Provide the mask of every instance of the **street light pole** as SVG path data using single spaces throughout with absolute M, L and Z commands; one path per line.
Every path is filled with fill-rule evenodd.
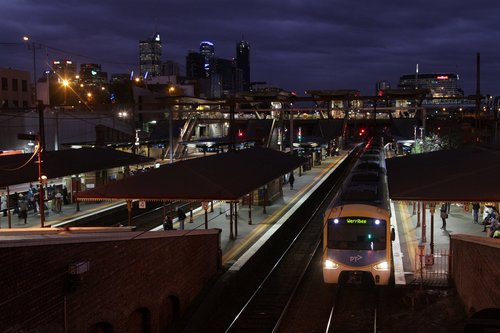
M 38 170 L 39 192 L 39 202 L 40 208 L 39 206 L 40 218 L 40 224 L 42 228 L 44 227 L 45 215 L 45 206 L 44 201 L 45 203 L 44 185 L 46 182 L 47 176 L 43 175 L 42 166 L 43 161 L 42 158 L 43 147 L 40 140 L 41 139 L 40 135 L 24 134 L 18 134 L 18 139 L 25 140 L 31 140 L 29 141 L 35 140 L 37 141 L 36 152 L 38 157 L 36 162 L 34 162 L 38 164 Z
M 44 227 L 45 215 L 45 203 L 44 205 L 45 200 L 44 183 L 46 178 L 47 177 L 43 175 L 42 170 L 42 153 L 43 149 L 41 145 L 41 142 L 39 140 L 37 151 L 38 159 L 37 164 L 38 162 L 39 187 L 39 202 L 40 208 L 39 206 L 40 218 L 40 224 L 42 228 Z
M 43 116 L 44 109 L 43 104 L 38 102 L 37 88 L 36 63 L 36 49 L 42 47 L 42 44 L 38 43 L 38 44 L 33 41 L 30 41 L 30 38 L 28 36 L 24 36 L 23 39 L 24 41 L 29 42 L 28 47 L 31 47 L 33 54 L 33 68 L 34 90 L 34 104 L 38 111 L 39 115 L 39 144 L 41 145 L 41 149 L 44 150 L 45 148 L 44 122 L 44 114 Z

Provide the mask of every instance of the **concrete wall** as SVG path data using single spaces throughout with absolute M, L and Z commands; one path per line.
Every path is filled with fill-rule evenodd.
M 486 308 L 500 308 L 500 240 L 491 238 L 465 235 L 452 235 L 450 244 L 451 250 L 451 275 L 458 292 L 469 315 Z
M 103 234 L 82 234 L 23 236 L 0 236 L 0 260 L 2 269 L 0 275 L 0 332 L 163 332 L 181 316 L 196 297 L 221 270 L 220 247 L 220 230 L 212 229 L 199 231 L 119 232 Z M 73 275 L 68 272 L 69 265 L 78 262 L 89 262 L 89 271 L 80 275 Z

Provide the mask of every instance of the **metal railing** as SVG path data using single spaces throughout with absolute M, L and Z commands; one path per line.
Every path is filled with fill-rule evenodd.
M 414 276 L 412 283 L 430 287 L 447 287 L 449 282 L 449 264 L 450 256 L 449 249 L 444 248 L 439 250 L 439 248 L 434 250 L 434 254 L 427 254 L 420 250 L 416 252 Z

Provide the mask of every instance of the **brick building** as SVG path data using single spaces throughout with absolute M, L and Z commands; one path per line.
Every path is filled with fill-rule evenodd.
M 8 68 L 0 68 L 0 109 L 8 109 L 27 108 L 32 105 L 32 96 L 33 90 L 31 86 L 30 73 L 26 71 Z
M 38 234 L 11 236 L 0 233 L 0 258 L 2 265 L 0 296 L 0 332 L 86 332 L 164 332 L 182 316 L 196 297 L 220 271 L 221 266 L 219 229 L 194 231 L 80 233 Z

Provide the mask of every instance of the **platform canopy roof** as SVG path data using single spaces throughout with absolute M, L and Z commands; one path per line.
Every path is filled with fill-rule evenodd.
M 225 153 L 181 161 L 167 165 L 111 183 L 101 187 L 77 193 L 78 200 L 144 200 L 148 201 L 175 200 L 207 201 L 214 200 L 237 200 L 245 195 L 258 188 L 306 163 L 306 159 L 270 149 L 256 147 L 242 150 L 231 150 Z
M 458 202 L 500 202 L 500 149 L 475 146 L 471 146 L 458 149 L 438 151 L 388 159 L 386 161 L 390 197 L 392 200 L 413 201 Z
M 154 162 L 154 159 L 115 150 L 104 148 L 82 148 L 80 149 L 72 149 L 53 151 L 45 151 L 42 155 L 42 173 L 49 179 L 117 167 L 148 163 Z M 37 154 L 21 154 L 0 156 L 0 187 L 4 187 L 19 184 L 34 182 L 38 182 L 39 175 L 38 171 Z

